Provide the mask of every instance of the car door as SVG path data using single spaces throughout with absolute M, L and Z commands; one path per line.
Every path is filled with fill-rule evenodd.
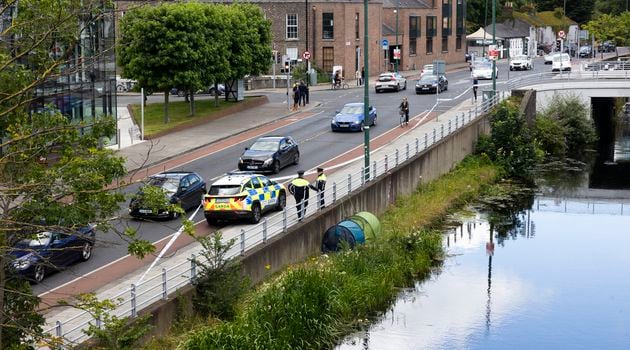
M 206 186 L 204 181 L 196 174 L 192 174 L 190 177 L 190 181 L 192 189 L 191 200 L 191 207 L 195 207 L 202 199 L 203 195 L 205 195 L 206 190 Z
M 180 181 L 178 189 L 178 196 L 182 209 L 187 210 L 191 205 L 191 189 L 190 176 L 184 176 Z
M 297 144 L 292 138 L 288 137 L 287 138 L 287 143 L 289 147 L 289 153 L 287 159 L 287 164 L 288 164 L 292 163 L 296 156 L 298 152 L 298 148 Z
M 274 206 L 277 202 L 276 191 L 274 186 L 270 179 L 264 176 L 258 177 L 266 197 L 266 205 L 268 209 L 270 206 Z
M 67 265 L 69 260 L 71 260 L 72 252 L 72 246 L 70 236 L 66 234 L 58 232 L 53 232 L 51 236 L 51 240 L 49 246 L 49 259 L 48 263 L 57 268 L 63 267 Z
M 287 141 L 289 141 L 285 138 L 280 141 L 279 146 L 278 155 L 278 159 L 280 163 L 280 166 L 283 167 L 287 164 L 288 164 L 290 155 L 290 146 Z
M 258 177 L 252 177 L 250 184 L 251 188 L 255 191 L 256 195 L 253 195 L 253 199 L 259 201 L 261 208 L 261 210 L 265 210 L 265 209 L 267 205 L 267 201 L 265 198 L 263 191 L 262 192 L 263 187 Z

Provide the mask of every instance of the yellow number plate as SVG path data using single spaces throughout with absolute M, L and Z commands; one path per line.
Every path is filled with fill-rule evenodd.
M 230 205 L 227 203 L 219 203 L 215 204 L 215 209 L 220 210 L 228 210 L 230 209 Z

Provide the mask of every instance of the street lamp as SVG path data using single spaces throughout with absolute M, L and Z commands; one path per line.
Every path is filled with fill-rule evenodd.
M 398 50 L 398 36 L 399 16 L 399 0 L 397 3 L 397 7 L 394 11 L 394 12 L 396 15 L 396 30 L 395 28 L 396 36 L 396 43 L 395 50 Z M 395 59 L 395 72 L 398 72 L 398 63 L 399 59 L 394 55 Z
M 492 38 L 494 47 L 496 48 L 496 0 L 492 0 Z M 491 61 L 493 62 L 492 67 L 492 74 L 493 80 L 492 78 L 493 94 L 493 98 L 496 94 L 496 72 L 497 70 L 496 65 L 496 61 L 499 57 L 495 57 L 495 59 Z
M 363 0 L 364 6 L 364 66 L 365 72 L 364 95 L 364 121 L 369 119 L 369 61 L 368 57 L 369 51 L 368 47 L 369 43 L 368 30 L 368 0 Z M 370 140 L 369 125 L 364 125 L 364 173 L 363 175 L 365 180 L 369 180 L 370 152 L 370 148 L 369 144 Z

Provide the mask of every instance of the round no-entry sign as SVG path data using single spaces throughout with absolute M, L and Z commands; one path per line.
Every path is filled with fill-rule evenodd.
M 306 51 L 303 54 L 303 59 L 305 60 L 309 60 L 311 56 L 310 52 Z
M 561 29 L 558 33 L 558 35 L 560 38 L 564 38 L 565 36 L 565 32 L 562 30 Z

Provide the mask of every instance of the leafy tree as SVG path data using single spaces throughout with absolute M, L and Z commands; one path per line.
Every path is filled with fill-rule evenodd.
M 565 131 L 559 121 L 553 118 L 543 114 L 537 116 L 535 123 L 535 138 L 537 146 L 539 147 L 544 154 L 545 160 L 558 159 L 563 159 L 566 155 L 567 146 L 564 137 Z
M 567 97 L 558 97 L 554 98 L 553 103 L 543 112 L 547 117 L 558 121 L 563 130 L 567 156 L 574 159 L 583 159 L 586 150 L 593 146 L 597 140 L 597 134 L 592 120 L 589 118 L 587 106 L 582 103 L 577 97 L 573 96 Z
M 40 231 L 62 232 L 72 235 L 88 223 L 96 223 L 102 232 L 113 228 L 110 218 L 115 216 L 125 199 L 121 191 L 105 189 L 125 174 L 124 160 L 103 147 L 104 140 L 115 134 L 115 121 L 109 116 L 95 116 L 94 120 L 73 122 L 52 106 L 34 105 L 36 89 L 43 90 L 47 83 L 91 68 L 98 56 L 114 49 L 110 47 L 98 52 L 81 51 L 82 66 L 75 64 L 77 52 L 87 31 L 106 20 L 113 20 L 111 8 L 103 7 L 103 0 L 22 0 L 1 2 L 0 15 L 13 19 L 0 35 L 0 153 L 0 348 L 21 347 L 20 342 L 27 339 L 50 343 L 48 336 L 42 333 L 43 318 L 36 313 L 38 298 L 30 296 L 30 286 L 11 274 L 13 258 L 11 252 L 17 241 L 31 238 Z M 142 257 L 154 248 L 149 242 L 137 239 L 134 231 L 116 232 L 129 242 L 129 252 Z M 17 5 L 17 15 L 9 15 Z
M 623 46 L 630 45 L 630 12 L 624 12 L 619 15 L 613 15 L 603 14 L 596 19 L 590 21 L 583 27 L 596 37 L 596 39 L 603 42 L 604 41 L 610 40 L 616 43 L 616 45 Z

